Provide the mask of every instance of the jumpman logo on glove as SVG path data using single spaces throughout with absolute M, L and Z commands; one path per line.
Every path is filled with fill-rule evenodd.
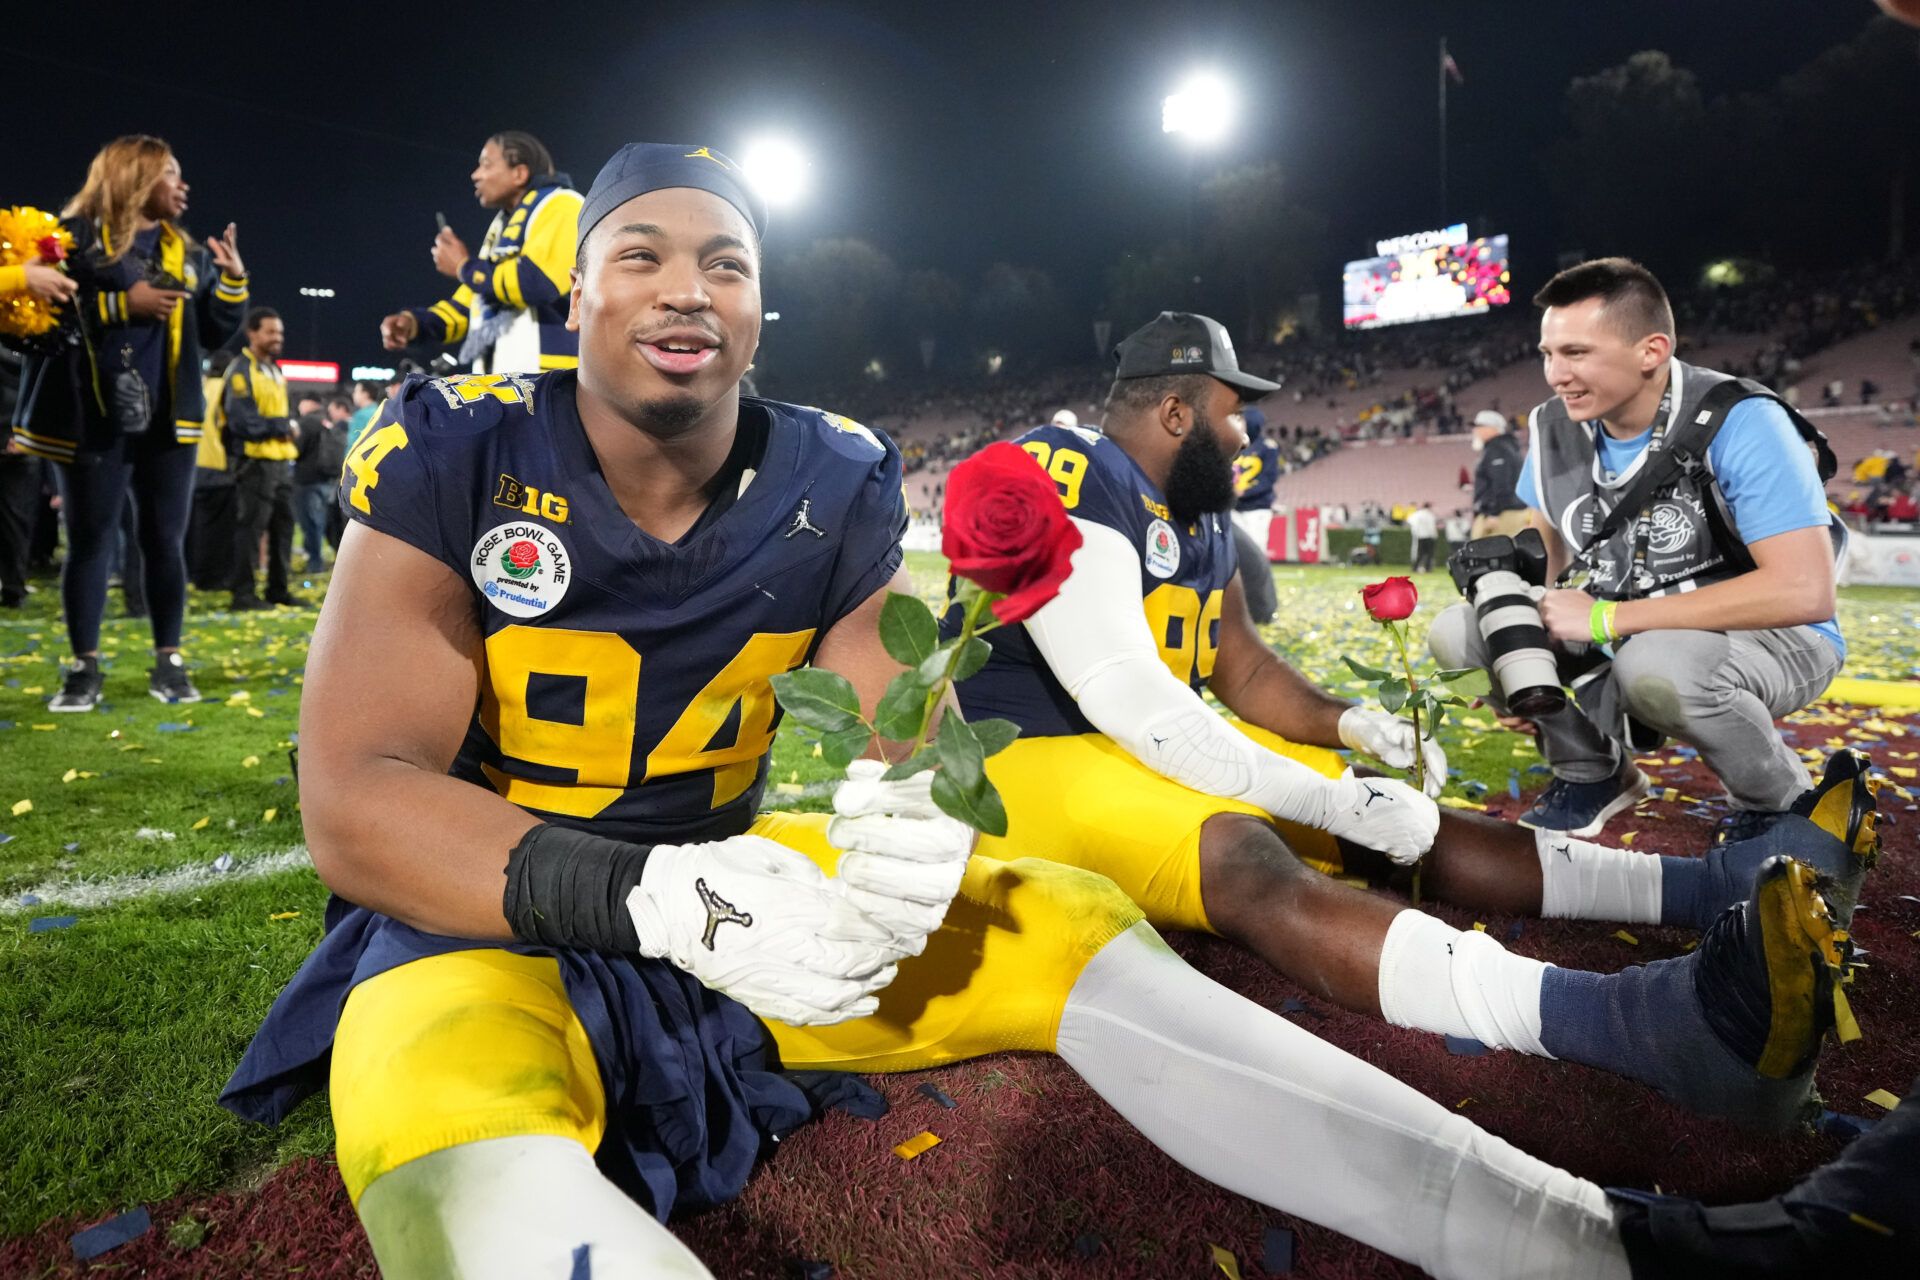
M 752 927 L 753 921 L 751 914 L 740 911 L 712 890 L 703 879 L 696 879 L 696 890 L 709 916 L 701 942 L 709 952 L 715 950 L 714 939 L 717 928 L 724 923 L 737 923 L 745 927 Z
M 1368 797 L 1365 803 L 1365 807 L 1370 807 L 1375 799 L 1391 799 L 1387 794 L 1376 789 L 1370 784 L 1362 783 Z

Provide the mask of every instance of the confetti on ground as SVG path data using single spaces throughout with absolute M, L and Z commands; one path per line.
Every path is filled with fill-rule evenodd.
M 229 853 L 223 853 L 217 857 L 211 865 L 214 872 L 223 873 L 230 871 L 234 864 L 233 856 Z
M 284 912 L 274 913 L 269 916 L 270 921 L 283 921 L 297 918 L 301 913 L 298 911 L 288 911 Z
M 1635 935 L 1624 929 L 1613 932 L 1612 936 L 1620 940 L 1629 945 L 1635 946 L 1639 945 L 1639 940 Z
M 167 830 L 148 827 L 140 827 L 135 833 L 135 838 L 146 841 L 173 842 L 176 838 L 175 833 Z
M 43 933 L 68 928 L 77 923 L 77 917 L 72 915 L 64 916 L 42 917 L 33 919 L 29 925 L 29 932 L 33 934 Z
M 1892 1110 L 1900 1105 L 1900 1098 L 1886 1089 L 1877 1089 L 1866 1095 L 1865 1100 L 1887 1109 Z
M 260 762 L 258 755 L 249 755 L 242 760 L 241 765 L 244 768 L 252 768 L 257 766 Z
M 204 829 L 209 825 L 211 820 L 210 815 L 202 817 L 193 824 L 190 829 L 195 830 L 200 830 Z
M 955 1109 L 958 1104 L 954 1099 L 936 1086 L 930 1083 L 924 1083 L 918 1086 L 917 1091 L 945 1109 Z
M 1290 1275 L 1294 1262 L 1295 1239 L 1292 1230 L 1283 1227 L 1269 1226 L 1265 1230 L 1262 1267 L 1270 1276 Z
M 1237 1257 L 1232 1251 L 1217 1245 L 1210 1244 L 1213 1260 L 1218 1269 L 1232 1280 L 1243 1280 Z
M 148 1210 L 144 1206 L 115 1217 L 75 1234 L 71 1239 L 72 1254 L 77 1261 L 87 1261 L 140 1237 L 150 1231 L 151 1223 Z
M 796 783 L 786 782 L 776 783 L 775 789 L 778 794 L 798 796 L 804 794 L 804 787 Z
M 1483 1043 L 1471 1037 L 1459 1037 L 1450 1035 L 1445 1037 L 1445 1043 L 1448 1053 L 1455 1056 L 1484 1056 L 1489 1052 L 1488 1047 Z
M 791 1272 L 797 1280 L 832 1280 L 835 1274 L 835 1269 L 832 1264 L 825 1261 L 795 1258 L 791 1260 Z
M 21 799 L 11 806 L 11 816 L 20 816 L 32 811 L 33 803 L 31 799 Z
M 0 832 L 0 845 L 4 845 L 16 838 L 6 832 Z
M 193 731 L 194 727 L 191 722 L 163 722 L 156 726 L 157 732 L 176 733 Z
M 892 1153 L 904 1160 L 912 1160 L 940 1143 L 940 1139 L 930 1131 L 923 1131 L 922 1133 L 894 1147 Z
M 1074 1239 L 1071 1247 L 1074 1254 L 1081 1259 L 1092 1259 L 1105 1249 L 1105 1240 L 1097 1233 L 1084 1233 Z
M 264 811 L 262 821 L 265 823 L 271 823 L 275 821 L 277 816 L 277 807 L 270 807 Z

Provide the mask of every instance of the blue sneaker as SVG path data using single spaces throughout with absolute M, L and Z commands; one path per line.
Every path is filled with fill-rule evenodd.
M 1582 838 L 1596 837 L 1612 816 L 1638 803 L 1649 790 L 1649 779 L 1630 762 L 1623 772 L 1608 780 L 1584 783 L 1555 778 L 1531 807 L 1517 819 L 1519 825 L 1530 829 L 1563 832 Z

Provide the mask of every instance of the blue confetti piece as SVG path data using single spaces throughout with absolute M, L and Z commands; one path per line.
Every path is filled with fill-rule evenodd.
M 1280 1011 L 1283 1015 L 1304 1011 L 1306 1007 L 1304 1000 L 1296 997 L 1287 997 L 1283 1001 Z
M 794 1258 L 790 1262 L 790 1274 L 800 1280 L 832 1280 L 835 1270 L 832 1264 L 824 1261 Z
M 16 677 L 6 679 L 5 683 L 6 687 L 16 689 L 21 688 L 21 683 L 20 679 Z
M 1485 783 L 1478 780 L 1469 780 L 1464 785 L 1466 790 L 1474 794 L 1483 794 L 1487 792 L 1489 788 Z
M 1529 774 L 1546 774 L 1551 772 L 1551 767 L 1544 764 L 1535 764 L 1527 767 L 1525 772 Z
M 286 688 L 282 687 L 272 687 L 267 690 L 267 696 L 274 697 L 283 696 L 288 692 Z
M 194 731 L 195 726 L 191 724 L 178 722 L 162 722 L 156 726 L 157 731 L 171 733 Z
M 1524 921 L 1516 920 L 1509 925 L 1505 935 L 1508 941 L 1516 941 L 1523 935 Z
M 40 904 L 42 900 L 38 895 L 30 893 L 22 893 L 19 898 L 20 905 L 25 906 L 32 906 Z
M 1262 1268 L 1270 1275 L 1290 1275 L 1294 1263 L 1295 1239 L 1292 1231 L 1284 1227 L 1270 1226 L 1265 1230 Z
M 140 1237 L 151 1229 L 149 1211 L 143 1206 L 108 1220 L 71 1236 L 71 1248 L 76 1261 L 87 1261 Z
M 1458 1037 L 1449 1035 L 1444 1038 L 1447 1051 L 1454 1056 L 1485 1056 L 1489 1051 L 1485 1044 L 1471 1037 Z
M 63 850 L 68 853 L 74 853 L 81 847 L 79 842 L 71 842 L 63 845 Z
M 0 845 L 4 845 L 12 841 L 15 837 L 8 833 L 0 832 Z
M 229 853 L 223 853 L 217 857 L 211 865 L 214 872 L 223 873 L 230 871 L 234 864 L 234 857 Z
M 1827 1135 L 1849 1140 L 1870 1131 L 1879 1123 L 1876 1119 L 1839 1113 L 1823 1109 L 1815 1127 Z
M 1512 771 L 1510 775 L 1508 786 L 1508 793 L 1512 799 L 1517 800 L 1521 799 L 1520 777 L 1517 771 Z
M 44 933 L 70 927 L 77 922 L 77 917 L 72 915 L 60 916 L 42 917 L 32 920 L 29 925 L 29 933 L 34 934 Z
M 1676 746 L 1672 748 L 1672 754 L 1688 760 L 1697 758 L 1698 754 L 1697 749 L 1690 746 Z
M 1072 1245 L 1072 1251 L 1079 1258 L 1090 1259 L 1099 1255 L 1105 1249 L 1105 1242 L 1098 1233 L 1085 1233 L 1075 1238 Z
M 15 728 L 15 722 L 8 720 L 0 720 L 0 730 L 9 730 Z
M 569 1280 L 591 1280 L 590 1244 L 582 1244 L 573 1250 Z
M 955 1109 L 958 1105 L 955 1099 L 931 1083 L 922 1083 L 917 1088 L 917 1092 L 926 1097 L 945 1109 Z

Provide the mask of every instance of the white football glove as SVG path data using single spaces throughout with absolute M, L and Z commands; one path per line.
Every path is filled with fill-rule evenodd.
M 1413 725 L 1409 719 L 1358 706 L 1351 706 L 1341 714 L 1337 727 L 1339 738 L 1348 748 L 1372 756 L 1392 768 L 1409 770 L 1413 767 L 1415 738 Z M 1424 790 L 1429 798 L 1438 798 L 1444 786 L 1448 768 L 1445 752 L 1433 737 L 1424 737 L 1419 745 L 1425 761 Z
M 924 771 L 898 781 L 883 781 L 886 763 L 859 759 L 848 766 L 848 780 L 840 784 L 833 797 L 836 816 L 827 827 L 830 843 L 842 850 L 837 877 L 847 885 L 847 898 L 890 933 L 893 946 L 900 956 L 921 954 L 928 935 L 938 929 L 960 884 L 977 834 L 971 827 L 943 813 L 930 798 L 932 771 Z
M 868 1015 L 878 1007 L 876 993 L 894 978 L 896 957 L 888 932 L 849 902 L 844 884 L 828 877 L 804 854 L 761 836 L 741 835 L 712 843 L 654 846 L 627 901 L 645 957 L 665 958 L 709 987 L 737 1000 L 758 1015 L 796 1025 L 825 1025 Z
M 1330 834 L 1382 852 L 1398 865 L 1412 865 L 1431 847 L 1439 825 L 1439 810 L 1432 800 L 1407 784 L 1383 777 L 1356 777 L 1349 768 L 1338 780 L 1330 780 L 1329 815 L 1324 825 Z

